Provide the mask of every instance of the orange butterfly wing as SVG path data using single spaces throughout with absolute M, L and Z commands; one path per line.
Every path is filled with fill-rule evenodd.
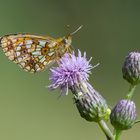
M 11 60 L 16 63 L 22 68 L 27 71 L 32 73 L 44 70 L 47 64 L 48 65 L 54 62 L 56 58 L 56 54 L 57 42 L 56 40 L 50 37 L 46 36 L 47 37 L 41 36 L 32 35 L 26 34 L 17 34 L 13 35 L 7 35 L 1 38 L 0 43 L 1 41 L 1 46 L 6 56 Z

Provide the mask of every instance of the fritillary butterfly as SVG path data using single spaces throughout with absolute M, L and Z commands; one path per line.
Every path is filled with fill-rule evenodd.
M 72 40 L 71 36 L 77 32 L 77 31 L 81 29 L 82 26 L 80 26 L 77 30 L 70 34 L 66 37 L 55 39 L 49 36 L 42 36 L 27 34 L 14 34 L 6 35 L 0 38 L 0 43 L 3 50 L 5 54 L 9 59 L 17 64 L 26 71 L 33 73 L 40 71 L 43 71 L 48 65 L 52 64 L 61 58 L 66 52 L 70 53 L 72 49 L 71 44 Z

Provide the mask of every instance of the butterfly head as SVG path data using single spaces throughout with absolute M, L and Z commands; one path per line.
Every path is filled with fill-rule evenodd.
M 69 53 L 70 52 L 72 51 L 72 44 L 71 46 L 72 40 L 72 36 L 80 30 L 83 26 L 82 25 L 80 26 L 73 32 L 69 34 L 65 37 L 62 39 L 62 41 L 64 44 L 66 51 L 67 49 Z
M 65 37 L 63 38 L 63 42 L 65 47 L 68 48 L 71 46 L 72 41 L 72 37 L 70 36 Z

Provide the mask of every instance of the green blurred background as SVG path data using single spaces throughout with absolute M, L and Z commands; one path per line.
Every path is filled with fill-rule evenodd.
M 113 106 L 119 99 L 124 98 L 129 86 L 127 82 L 123 80 L 121 70 L 122 64 L 126 55 L 131 51 L 136 50 L 140 50 L 140 1 L 136 0 L 105 0 L 107 1 L 101 0 L 72 0 L 68 1 L 64 0 L 8 0 L 0 0 L 0 36 L 11 33 L 19 33 L 26 32 L 34 34 L 40 34 L 49 35 L 56 38 L 61 37 L 72 31 L 81 25 L 85 25 L 73 38 L 73 45 L 75 49 L 79 48 L 82 52 L 86 51 L 88 57 L 94 56 L 93 57 L 92 65 L 100 62 L 100 66 L 94 70 L 90 80 L 93 85 L 106 99 L 109 105 Z M 0 122 L 0 139 L 3 140 L 74 140 L 78 139 L 83 140 L 87 139 L 98 140 L 105 140 L 105 136 L 101 131 L 96 123 L 90 123 L 81 118 L 74 104 L 71 94 L 58 99 L 59 91 L 55 92 L 50 92 L 45 86 L 50 84 L 48 79 L 49 75 L 49 70 L 36 74 L 31 74 L 24 71 L 18 67 L 18 66 L 7 59 L 2 50 L 0 52 L 0 74 Z M 139 132 L 140 126 L 136 125 L 130 130 L 123 133 L 122 138 L 124 140 L 139 140 L 140 135 Z M 137 105 L 138 113 L 140 109 L 140 104 L 139 100 L 140 96 L 140 85 L 136 91 L 134 99 Z M 65 25 L 70 25 L 69 32 Z

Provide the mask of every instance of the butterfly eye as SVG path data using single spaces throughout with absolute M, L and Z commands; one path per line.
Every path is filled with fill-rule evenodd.
M 64 38 L 66 39 L 63 40 L 65 45 L 66 43 L 67 45 L 68 39 Z

